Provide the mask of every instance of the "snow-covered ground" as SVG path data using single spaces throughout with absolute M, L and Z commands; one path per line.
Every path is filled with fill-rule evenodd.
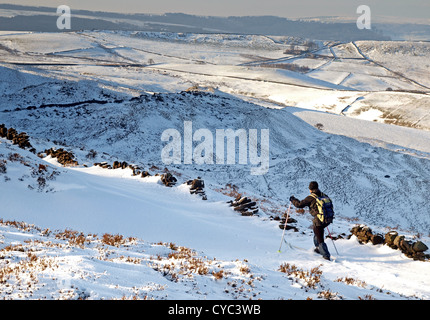
M 337 255 L 331 241 L 326 240 L 335 260 L 330 262 L 321 259 L 312 249 L 312 235 L 308 217 L 293 211 L 291 216 L 298 220 L 299 232 L 288 231 L 279 254 L 282 231 L 277 222 L 268 218 L 268 213 L 244 218 L 225 203 L 230 197 L 208 190 L 209 201 L 189 193 L 189 187 L 182 183 L 170 189 L 161 184 L 159 177 L 140 178 L 131 176 L 131 169 L 108 170 L 97 167 L 65 168 L 49 157 L 43 160 L 27 151 L 23 151 L 2 138 L 0 146 L 1 153 L 6 161 L 6 171 L 2 176 L 1 202 L 3 207 L 0 229 L 2 278 L 1 298 L 14 299 L 244 299 L 429 299 L 429 287 L 428 262 L 413 261 L 397 251 L 384 246 L 360 245 L 355 237 L 336 241 Z M 348 232 L 351 222 L 341 218 L 330 228 L 333 236 Z M 46 184 L 39 184 L 39 177 L 46 177 Z M 46 165 L 46 171 L 40 172 L 40 164 Z
M 75 154 L 80 166 L 65 169 L 49 156 L 43 159 L 12 144 L 7 139 L 0 139 L 0 161 L 4 160 L 5 172 L 0 173 L 1 233 L 1 266 L 4 270 L 1 294 L 6 299 L 110 298 L 169 299 L 430 299 L 428 262 L 414 261 L 386 246 L 360 245 L 355 237 L 345 239 L 354 223 L 362 223 L 383 234 L 395 228 L 410 239 L 419 238 L 429 245 L 430 134 L 429 101 L 424 73 L 420 79 L 373 53 L 380 47 L 378 43 L 363 42 L 340 44 L 318 42 L 312 56 L 283 54 L 291 43 L 302 45 L 299 40 L 285 37 L 107 32 L 88 32 L 52 34 L 2 32 L 0 36 L 0 123 L 28 133 L 37 152 L 54 147 L 64 147 Z M 181 164 L 164 165 L 160 156 L 165 143 L 159 138 L 166 129 L 174 129 L 183 134 L 185 121 L 191 121 L 193 130 L 207 129 L 215 135 L 216 129 L 270 129 L 269 171 L 260 177 L 249 174 L 253 165 Z M 338 255 L 331 240 L 326 240 L 335 261 L 327 262 L 313 252 L 309 213 L 291 212 L 299 232 L 288 230 L 282 252 L 278 253 L 282 232 L 275 218 L 287 212 L 289 195 L 305 198 L 310 180 L 316 180 L 334 200 L 337 218 L 330 229 L 334 237 L 345 233 L 344 238 L 335 241 Z M 260 209 L 257 216 L 243 217 L 225 203 L 234 197 L 233 184 L 237 191 L 256 200 Z M 92 165 L 104 161 L 126 161 L 140 166 L 152 174 L 149 178 L 133 177 L 131 169 L 108 170 Z M 184 182 L 199 176 L 204 179 L 208 201 L 190 193 Z M 167 189 L 154 174 L 164 172 L 165 166 L 179 180 L 176 186 Z M 281 64 L 307 65 L 311 70 L 303 73 L 287 70 Z M 109 235 L 122 235 L 117 247 L 108 244 Z M 12 220 L 35 225 L 30 228 L 16 227 Z M 420 46 L 423 61 L 429 61 L 424 46 Z M 402 42 L 406 46 L 415 47 L 414 42 Z

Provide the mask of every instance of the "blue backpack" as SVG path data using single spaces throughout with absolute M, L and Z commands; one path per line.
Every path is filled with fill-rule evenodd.
M 323 194 L 319 197 L 316 194 L 312 193 L 311 196 L 315 198 L 318 210 L 317 218 L 323 223 L 328 225 L 329 224 L 333 222 L 334 216 L 334 210 L 332 201 L 327 195 Z

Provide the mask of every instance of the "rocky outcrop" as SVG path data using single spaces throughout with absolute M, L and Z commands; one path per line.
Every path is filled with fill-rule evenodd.
M 0 124 L 0 136 L 1 138 L 5 138 L 12 141 L 14 145 L 18 145 L 21 149 L 30 149 L 31 152 L 35 153 L 36 151 L 32 146 L 29 140 L 29 136 L 24 132 L 18 133 L 16 129 L 12 128 L 7 128 L 4 124 Z
M 124 161 L 123 162 L 115 161 L 114 160 L 112 167 L 112 169 L 127 169 L 125 168 L 129 167 L 128 163 Z
M 151 174 L 147 171 L 143 171 L 138 165 L 129 164 L 126 162 L 114 161 L 112 165 L 106 162 L 94 163 L 94 166 L 98 166 L 105 169 L 124 169 L 128 168 L 132 170 L 132 176 L 139 176 L 143 178 L 151 176 Z M 174 186 L 177 182 L 177 179 L 170 172 L 166 172 L 162 174 L 157 173 L 155 176 L 160 176 L 160 180 L 165 186 L 170 187 Z M 206 200 L 206 195 L 202 192 L 202 188 L 196 185 L 191 187 L 192 193 L 197 193 L 201 195 L 204 200 Z M 164 170 L 167 171 L 167 168 Z M 203 183 L 204 186 L 203 180 L 201 180 Z M 193 180 L 189 180 L 192 182 Z M 152 169 L 154 168 L 149 168 Z M 199 179 L 194 179 L 197 180 Z
M 234 210 L 240 212 L 242 216 L 251 216 L 257 213 L 258 213 L 259 210 L 257 205 L 256 202 L 251 199 L 247 197 L 243 197 L 240 195 L 236 197 L 234 201 L 232 200 L 226 202 L 230 204 L 230 206 L 234 207 Z
M 124 169 L 128 168 L 132 170 L 132 176 L 140 176 L 143 178 L 149 176 L 151 176 L 148 171 L 141 171 L 140 167 L 136 165 L 130 164 L 124 161 L 122 162 L 118 161 L 114 161 L 112 165 L 108 164 L 110 163 L 104 162 L 94 163 L 94 166 L 98 166 L 105 169 Z
M 105 169 L 112 169 L 112 166 L 110 165 L 106 162 L 100 162 L 98 163 L 94 163 L 94 166 L 98 166 Z
M 363 225 L 357 225 L 352 228 L 351 231 L 352 234 L 355 235 L 360 243 L 366 243 L 371 242 L 373 245 L 382 244 L 384 243 L 384 236 L 380 234 L 374 234 L 371 229 L 367 226 Z
M 142 171 L 141 174 L 142 179 L 143 178 L 151 176 L 151 174 L 147 171 Z
M 44 155 L 49 156 L 53 157 L 51 158 L 56 158 L 58 162 L 64 166 L 78 166 L 79 164 L 77 160 L 75 160 L 75 157 L 73 153 L 63 149 L 63 148 L 58 149 L 50 148 L 51 149 L 47 149 L 42 153 L 38 153 L 39 157 L 43 157 Z
M 299 231 L 296 225 L 297 221 L 297 220 L 289 216 L 286 224 L 287 215 L 286 213 L 281 217 L 283 218 L 278 218 L 274 220 L 279 220 L 279 228 L 283 230 L 285 227 L 285 230 L 294 230 L 294 232 L 298 232 Z
M 351 230 L 351 235 L 355 235 L 360 243 L 366 243 L 370 242 L 375 245 L 378 244 L 384 244 L 394 249 L 398 249 L 402 251 L 406 256 L 413 259 L 422 261 L 430 259 L 430 255 L 423 253 L 429 249 L 422 241 L 417 241 L 407 240 L 405 236 L 399 235 L 397 231 L 390 231 L 384 235 L 380 234 L 374 234 L 371 229 L 367 226 L 363 225 L 355 225 Z
M 176 184 L 177 180 L 171 173 L 167 172 L 161 175 L 161 181 L 165 186 L 170 187 L 171 187 Z
M 428 250 L 428 246 L 421 241 L 417 241 L 413 242 L 412 240 L 407 240 L 405 236 L 399 234 L 395 231 L 389 231 L 385 236 L 385 244 L 394 249 L 398 249 L 402 251 L 405 255 L 416 260 L 426 260 L 430 259 L 430 255 L 423 253 Z
M 204 180 L 201 179 L 201 177 L 196 178 L 198 179 L 189 180 L 184 183 L 190 186 L 190 193 L 192 194 L 196 194 L 200 196 L 201 196 L 202 200 L 207 200 L 207 197 L 204 190 L 205 185 L 204 184 Z

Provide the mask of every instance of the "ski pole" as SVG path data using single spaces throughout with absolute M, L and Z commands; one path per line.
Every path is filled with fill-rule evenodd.
M 338 255 L 339 255 L 338 251 L 336 247 L 333 239 L 329 229 L 327 225 L 327 229 L 330 237 L 332 241 L 334 247 Z
M 290 200 L 288 211 L 287 210 L 287 215 L 284 226 L 283 233 L 280 245 L 278 252 L 280 253 L 281 251 L 282 244 L 284 240 L 284 237 L 287 224 L 289 216 L 291 206 L 291 202 Z

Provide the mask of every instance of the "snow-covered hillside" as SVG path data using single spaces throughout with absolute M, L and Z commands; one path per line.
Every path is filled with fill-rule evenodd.
M 282 231 L 277 222 L 268 218 L 270 211 L 251 217 L 243 217 L 231 209 L 224 200 L 232 198 L 208 189 L 209 201 L 189 193 L 189 187 L 182 183 L 170 189 L 161 184 L 159 175 L 147 178 L 132 177 L 130 169 L 103 169 L 99 167 L 65 168 L 49 157 L 42 159 L 1 139 L 0 150 L 5 164 L 1 184 L 2 219 L 0 224 L 1 244 L 1 297 L 7 299 L 245 299 L 429 299 L 429 277 L 427 271 L 428 262 L 415 261 L 384 245 L 360 245 L 355 237 L 336 241 L 337 254 L 331 242 L 327 240 L 335 261 L 328 262 L 321 259 L 311 248 L 312 236 L 307 216 L 296 212 L 290 214 L 298 221 L 294 224 L 301 232 L 286 231 L 286 241 L 279 252 Z M 350 222 L 340 217 L 331 229 L 333 237 L 348 232 Z
M 362 223 L 383 234 L 395 229 L 408 237 L 429 244 L 430 136 L 428 121 L 428 87 L 407 74 L 400 75 L 385 66 L 385 60 L 368 55 L 367 42 L 341 44 L 316 42 L 312 52 L 286 54 L 293 44 L 300 47 L 307 43 L 292 38 L 222 35 L 190 35 L 118 32 L 87 32 L 56 34 L 4 33 L 0 33 L 0 123 L 29 135 L 31 144 L 42 157 L 12 145 L 10 140 L 0 138 L 0 159 L 5 171 L 0 173 L 1 232 L 3 267 L 24 264 L 32 283 L 31 289 L 15 276 L 8 276 L 3 298 L 60 298 L 247 299 L 304 299 L 309 298 L 362 299 L 426 299 L 430 298 L 428 262 L 414 261 L 398 251 L 383 245 L 360 245 L 355 237 L 345 238 L 356 223 Z M 244 130 L 249 138 L 251 130 L 268 130 L 270 137 L 267 174 L 251 175 L 256 165 L 247 153 L 246 164 L 237 163 L 241 150 L 237 144 L 235 164 L 185 163 L 186 125 L 192 123 L 192 134 L 202 128 L 214 137 L 213 149 L 215 154 L 217 129 Z M 336 238 L 337 253 L 331 240 L 326 240 L 336 262 L 325 262 L 312 251 L 312 233 L 309 213 L 291 212 L 298 232 L 287 230 L 283 253 L 277 253 L 282 234 L 278 220 L 287 211 L 290 194 L 304 199 L 311 180 L 317 180 L 334 201 L 337 217 L 331 231 Z M 161 156 L 166 143 L 161 137 L 166 130 L 176 130 L 181 136 L 181 163 L 165 164 Z M 242 217 L 228 205 L 238 193 L 251 197 L 259 205 L 258 215 Z M 73 153 L 79 165 L 66 168 L 42 152 L 51 148 L 63 148 Z M 150 177 L 132 176 L 132 169 L 103 169 L 93 163 L 127 161 L 150 173 Z M 186 182 L 199 176 L 205 181 L 206 201 L 190 193 Z M 169 189 L 161 183 L 159 174 L 171 172 L 179 181 Z M 125 240 L 116 247 L 107 245 L 108 234 Z M 311 70 L 286 69 L 281 64 L 307 65 Z M 22 221 L 35 227 L 16 230 L 13 221 Z M 52 267 L 36 269 L 44 261 Z M 301 271 L 311 273 L 301 279 Z
M 45 141 L 50 140 L 64 145 L 82 149 L 80 162 L 91 166 L 96 160 L 83 157 L 93 148 L 107 161 L 127 161 L 147 169 L 153 166 L 165 168 L 161 155 L 167 143 L 160 140 L 164 130 L 174 129 L 181 133 L 184 139 L 184 121 L 192 122 L 193 135 L 198 129 L 208 129 L 215 138 L 216 129 L 270 129 L 269 171 L 264 176 L 250 175 L 252 164 L 242 165 L 237 161 L 232 165 L 185 163 L 182 149 L 182 164 L 171 164 L 168 169 L 177 171 L 191 178 L 198 173 L 214 188 L 223 188 L 228 184 L 236 185 L 240 190 L 262 199 L 269 199 L 287 203 L 290 194 L 305 195 L 309 181 L 318 180 L 329 195 L 335 198 L 338 211 L 342 216 L 363 219 L 368 223 L 376 222 L 395 227 L 399 226 L 417 232 L 426 233 L 430 225 L 430 218 L 424 213 L 430 211 L 426 187 L 430 181 L 429 170 L 428 150 L 423 150 L 423 156 L 410 155 L 411 151 L 399 152 L 365 143 L 340 135 L 328 134 L 303 121 L 286 109 L 268 108 L 221 93 L 191 92 L 182 93 L 144 94 L 138 98 L 119 102 L 109 101 L 103 104 L 95 102 L 72 107 L 55 104 L 2 112 L 2 119 L 12 126 L 42 140 L 40 150 L 51 148 Z M 428 142 L 428 132 L 402 131 L 406 135 L 396 148 L 409 147 L 403 144 L 413 137 Z M 363 121 L 359 124 L 364 127 L 369 122 Z M 72 88 L 64 90 L 70 92 L 77 91 Z M 100 95 L 95 90 L 90 91 L 95 95 Z
M 429 130 L 430 126 L 429 105 L 428 51 L 426 43 L 409 41 L 397 42 L 383 42 L 361 41 L 344 43 L 315 41 L 290 37 L 256 35 L 188 34 L 137 32 L 86 32 L 52 33 L 0 32 L 0 52 L 4 63 L 0 83 L 5 91 L 20 87 L 11 84 L 20 81 L 32 86 L 55 79 L 78 81 L 86 80 L 95 81 L 106 88 L 113 88 L 113 91 L 137 95 L 142 91 L 159 92 L 177 92 L 195 85 L 217 88 L 227 93 L 268 100 L 284 105 L 330 112 L 347 116 Z M 16 78 L 15 69 L 25 71 L 33 79 Z M 9 82 L 10 74 L 14 82 Z

